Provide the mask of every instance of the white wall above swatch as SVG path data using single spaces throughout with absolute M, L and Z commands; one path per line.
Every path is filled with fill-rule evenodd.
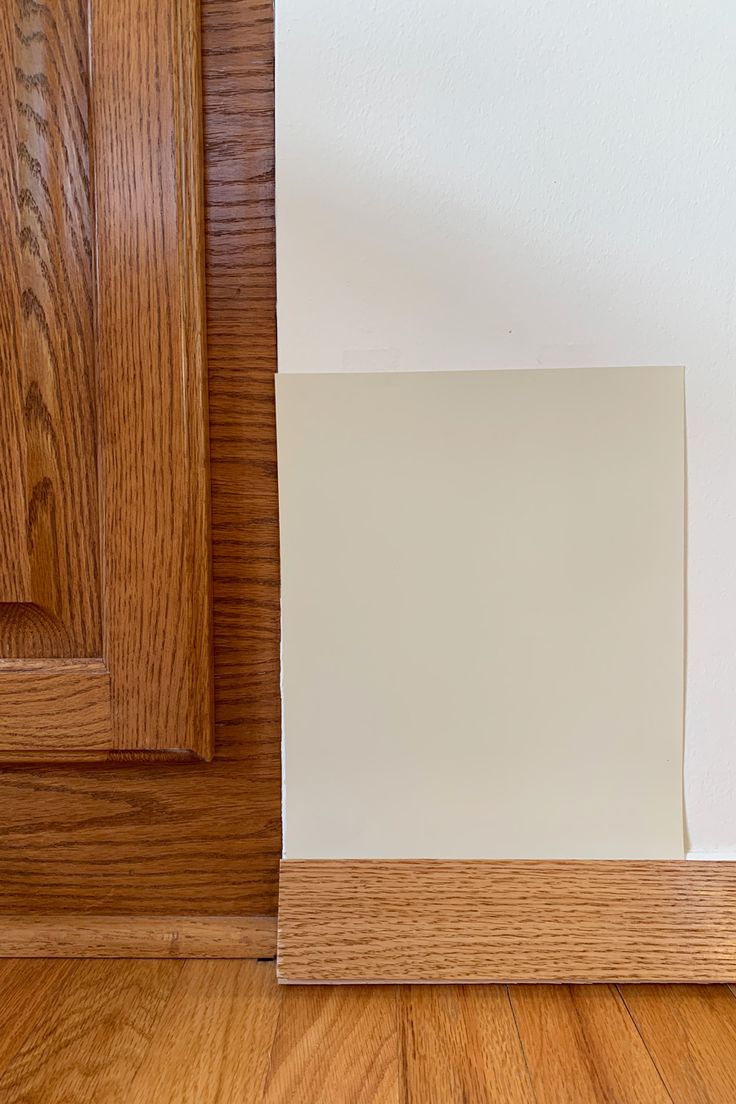
M 544 2 L 411 0 L 345 4 L 340 0 L 277 0 L 277 183 L 279 360 L 281 372 L 406 370 L 687 363 L 689 548 L 686 804 L 691 848 L 700 853 L 736 852 L 736 192 L 736 78 L 736 12 L 730 2 L 555 0 Z

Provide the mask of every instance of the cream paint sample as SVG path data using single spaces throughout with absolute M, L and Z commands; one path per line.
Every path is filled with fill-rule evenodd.
M 641 368 L 361 374 L 278 375 L 277 396 L 282 577 L 285 858 L 568 858 L 627 859 L 683 858 L 682 748 L 684 640 L 684 387 L 681 368 Z

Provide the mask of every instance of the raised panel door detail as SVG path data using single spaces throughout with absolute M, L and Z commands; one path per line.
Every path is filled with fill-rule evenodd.
M 0 759 L 100 758 L 116 752 L 188 752 L 208 759 L 212 752 L 209 530 L 206 384 L 203 296 L 201 108 L 199 77 L 199 7 L 196 0 L 93 0 L 89 5 L 75 0 L 11 0 L 0 12 L 0 230 L 5 244 L 0 269 Z

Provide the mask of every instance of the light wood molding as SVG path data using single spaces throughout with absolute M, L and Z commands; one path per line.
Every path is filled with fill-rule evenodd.
M 7 2 L 0 15 L 0 226 L 4 245 L 0 272 L 0 762 L 103 758 L 114 751 L 189 751 L 206 760 L 213 754 L 213 719 L 207 382 L 205 336 L 200 0 L 90 0 L 89 4 Z M 39 660 L 20 675 L 15 661 Z
M 736 863 L 675 861 L 378 861 L 282 861 L 280 880 L 278 970 L 282 982 L 710 982 L 736 979 Z
M 252 959 L 274 957 L 276 949 L 276 918 L 271 916 L 136 916 L 61 913 L 40 915 L 22 914 L 0 916 L 0 958 L 57 958 L 72 957 L 107 958 L 215 958 Z

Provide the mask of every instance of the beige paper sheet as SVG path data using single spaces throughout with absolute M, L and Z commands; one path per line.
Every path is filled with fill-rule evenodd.
M 684 633 L 684 386 L 681 368 L 642 368 L 376 374 L 279 375 L 277 393 L 282 584 L 285 858 L 683 858 L 682 769 Z

